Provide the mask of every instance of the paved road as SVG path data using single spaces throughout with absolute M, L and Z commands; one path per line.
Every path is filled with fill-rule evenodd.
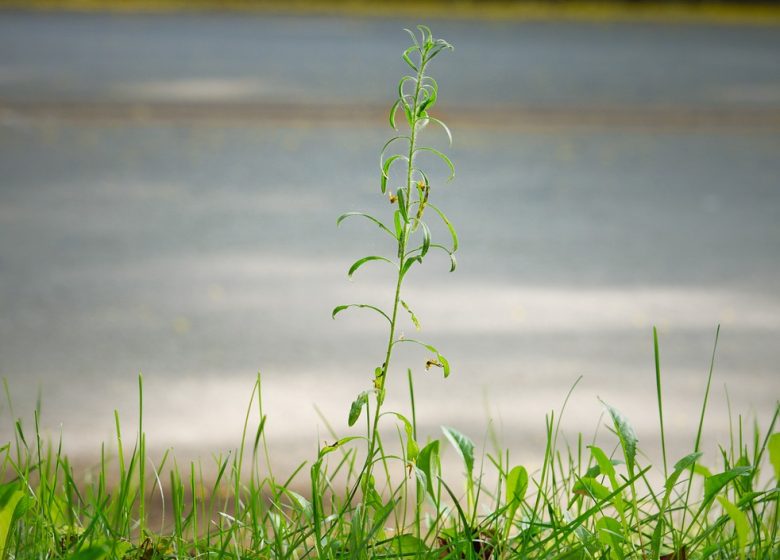
M 0 373 L 8 377 L 19 412 L 25 413 L 42 383 L 45 425 L 54 428 L 62 421 L 67 448 L 89 456 L 110 433 L 114 406 L 132 423 L 135 375 L 145 372 L 151 446 L 174 445 L 181 454 L 203 454 L 234 445 L 256 370 L 264 372 L 270 433 L 281 457 L 306 457 L 325 433 L 311 406 L 315 402 L 344 434 L 347 403 L 366 386 L 382 351 L 382 326 L 359 314 L 330 320 L 332 306 L 351 301 L 387 302 L 391 288 L 379 269 L 367 270 L 348 283 L 344 271 L 359 255 L 387 249 L 376 231 L 355 223 L 335 229 L 335 216 L 352 208 L 384 213 L 390 209 L 378 194 L 376 154 L 389 133 L 380 110 L 391 102 L 409 22 L 232 16 L 1 15 L 0 23 Z M 520 459 L 538 458 L 544 412 L 559 406 L 572 382 L 584 375 L 567 414 L 569 429 L 593 433 L 600 411 L 597 395 L 626 410 L 652 455 L 656 454 L 651 326 L 660 325 L 671 446 L 681 453 L 692 439 L 717 323 L 723 324 L 717 362 L 711 433 L 726 433 L 724 382 L 735 410 L 768 421 L 779 394 L 780 332 L 780 33 L 776 28 L 633 25 L 476 24 L 434 22 L 433 29 L 457 46 L 431 69 L 441 85 L 440 108 L 454 127 L 457 179 L 446 187 L 434 165 L 437 197 L 459 228 L 462 242 L 456 274 L 434 259 L 410 278 L 408 300 L 421 318 L 424 338 L 438 345 L 454 365 L 451 380 L 423 370 L 426 355 L 409 351 L 397 363 L 416 370 L 420 422 L 432 434 L 440 423 L 455 425 L 481 441 L 490 415 Z M 394 379 L 390 401 L 404 408 L 404 379 Z

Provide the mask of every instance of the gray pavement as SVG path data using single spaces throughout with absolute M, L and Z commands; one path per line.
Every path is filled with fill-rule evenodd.
M 0 373 L 8 378 L 18 414 L 27 414 L 41 385 L 45 424 L 77 454 L 94 455 L 111 432 L 113 407 L 132 423 L 136 374 L 143 370 L 151 446 L 173 445 L 181 455 L 203 455 L 235 445 L 256 370 L 264 372 L 270 434 L 281 462 L 308 457 L 326 432 L 311 406 L 315 402 L 343 434 L 347 407 L 382 357 L 384 332 L 369 316 L 329 317 L 333 306 L 351 301 L 388 302 L 391 286 L 379 268 L 360 272 L 350 284 L 345 271 L 358 256 L 388 249 L 376 230 L 356 222 L 335 228 L 335 216 L 347 210 L 391 211 L 378 193 L 377 153 L 390 131 L 381 112 L 391 102 L 409 22 L 239 16 L 156 16 L 38 15 L 0 14 Z M 722 324 L 710 434 L 726 434 L 724 383 L 734 411 L 768 421 L 780 394 L 780 219 L 780 32 L 774 28 L 708 26 L 505 24 L 432 22 L 433 31 L 456 44 L 456 52 L 439 58 L 431 69 L 441 86 L 440 110 L 452 123 L 457 180 L 444 186 L 442 170 L 433 165 L 437 199 L 458 227 L 462 242 L 456 274 L 435 258 L 409 278 L 408 298 L 424 326 L 418 336 L 438 345 L 454 367 L 447 382 L 422 367 L 427 356 L 413 351 L 400 356 L 390 402 L 406 408 L 403 372 L 408 365 L 418 378 L 418 416 L 426 432 L 451 423 L 481 441 L 489 416 L 518 456 L 532 462 L 540 455 L 544 413 L 559 406 L 572 382 L 584 375 L 567 414 L 569 433 L 595 430 L 600 410 L 597 395 L 625 410 L 652 457 L 657 451 L 651 327 L 660 326 L 671 447 L 681 454 L 691 445 L 717 324 Z

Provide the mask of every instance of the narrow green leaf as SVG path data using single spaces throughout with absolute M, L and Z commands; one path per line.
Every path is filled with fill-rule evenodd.
M 413 426 L 405 416 L 396 412 L 391 412 L 391 414 L 397 417 L 401 421 L 404 426 L 404 430 L 407 437 L 407 460 L 414 462 L 416 461 L 419 455 L 419 448 L 413 434 Z
M 428 116 L 426 119 L 437 124 L 443 129 L 447 136 L 450 147 L 453 143 L 453 139 L 452 134 L 448 126 L 442 121 L 436 118 Z
M 371 221 L 377 225 L 381 229 L 386 232 L 395 239 L 397 238 L 390 229 L 386 226 L 378 219 L 366 213 L 360 212 L 348 212 L 339 216 L 337 220 L 337 227 L 346 219 L 353 216 L 358 216 L 363 217 Z
M 434 154 L 440 158 L 448 167 L 450 171 L 450 174 L 447 180 L 448 181 L 452 180 L 455 175 L 455 170 L 454 165 L 451 161 L 445 154 L 438 150 L 434 148 L 425 146 L 426 147 L 420 147 L 415 149 L 415 152 L 430 152 Z
M 389 170 L 391 165 L 396 161 L 400 159 L 407 159 L 406 156 L 399 154 L 394 154 L 385 160 L 381 164 L 381 173 L 380 186 L 382 194 L 386 193 L 387 183 L 389 176 Z
M 407 97 L 411 99 L 413 96 L 409 94 L 405 94 L 404 90 L 404 86 L 406 82 L 410 81 L 415 82 L 417 81 L 415 77 L 410 76 L 406 75 L 401 78 L 398 85 L 398 99 L 404 101 Z
M 408 313 L 415 327 L 415 329 L 419 331 L 421 328 L 419 321 L 415 314 L 404 300 L 400 300 L 400 302 L 404 308 Z
M 453 428 L 443 426 L 442 430 L 445 436 L 461 457 L 466 468 L 467 474 L 470 480 L 472 476 L 474 464 L 474 444 L 469 438 L 460 432 Z
M 422 243 L 420 256 L 422 257 L 426 255 L 430 247 L 431 241 L 431 234 L 429 229 L 426 223 L 418 219 L 417 223 L 419 223 L 421 227 L 423 235 L 423 239 Z
M 332 312 L 332 318 L 335 319 L 337 314 L 346 309 L 353 307 L 369 309 L 375 311 L 385 318 L 389 323 L 392 323 L 390 317 L 383 311 L 379 308 L 371 305 L 365 304 L 347 304 L 345 305 L 340 305 L 334 308 Z
M 398 200 L 398 209 L 400 212 L 404 223 L 408 223 L 409 221 L 405 192 L 404 188 L 399 188 L 396 193 L 396 196 Z
M 421 258 L 418 256 L 416 257 L 411 257 L 407 258 L 402 267 L 402 276 L 405 276 L 408 271 L 414 263 L 415 262 L 422 262 Z
M 405 50 L 402 56 L 404 61 L 410 66 L 413 70 L 418 71 L 418 67 L 411 59 L 409 55 L 412 52 L 420 49 L 416 46 L 411 46 Z
M 334 451 L 349 442 L 358 439 L 365 439 L 359 436 L 351 436 L 342 438 L 331 444 L 326 445 L 320 449 L 319 454 L 319 459 L 326 455 Z
M 389 113 L 389 123 L 391 127 L 395 130 L 397 130 L 396 122 L 395 121 L 398 108 L 402 101 L 398 98 L 392 106 Z
M 348 425 L 351 427 L 356 423 L 360 416 L 363 407 L 367 404 L 368 400 L 369 393 L 366 391 L 362 391 L 358 396 L 352 403 L 350 409 L 348 420 Z
M 415 46 L 419 49 L 420 47 L 419 43 L 418 43 L 416 35 L 412 31 L 407 28 L 404 28 L 404 32 L 405 30 L 410 36 Z
M 454 227 L 450 221 L 442 211 L 437 207 L 429 202 L 427 206 L 433 209 L 440 217 L 448 229 L 450 233 L 452 240 L 453 245 L 451 251 L 452 254 L 457 251 L 458 247 L 458 239 L 456 231 Z
M 396 239 L 400 240 L 403 233 L 402 218 L 400 210 L 396 210 L 394 214 L 394 225 L 396 233 Z M 400 243 L 399 245 L 399 252 L 400 250 Z
M 360 259 L 353 264 L 350 268 L 348 272 L 348 277 L 351 278 L 355 271 L 367 262 L 374 261 L 383 261 L 391 264 L 395 264 L 387 258 L 380 256 L 368 256 Z

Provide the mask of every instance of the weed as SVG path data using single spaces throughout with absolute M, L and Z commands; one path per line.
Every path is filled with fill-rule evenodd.
M 651 484 L 631 422 L 616 407 L 603 403 L 615 440 L 614 451 L 584 444 L 580 434 L 576 449 L 558 449 L 559 427 L 568 397 L 559 413 L 545 418 L 546 442 L 541 469 L 532 472 L 511 462 L 508 450 L 477 456 L 475 443 L 453 427 L 443 427 L 443 440 L 418 441 L 412 371 L 407 370 L 412 417 L 383 408 L 392 356 L 400 343 L 418 344 L 430 353 L 426 365 L 450 375 L 450 363 L 433 345 L 399 336 L 399 321 L 408 315 L 416 329 L 420 324 L 410 305 L 401 297 L 404 280 L 433 250 L 446 252 L 454 269 L 458 238 L 450 221 L 433 202 L 441 189 L 417 163 L 426 154 L 442 160 L 453 176 L 453 164 L 443 152 L 421 144 L 421 132 L 439 127 L 451 142 L 448 126 L 429 114 L 438 97 L 438 84 L 424 72 L 433 58 L 451 46 L 422 25 L 402 57 L 415 74 L 402 77 L 389 120 L 395 130 L 397 114 L 403 113 L 408 133 L 392 137 L 382 148 L 380 186 L 392 209 L 392 226 L 369 214 L 354 211 L 338 217 L 338 224 L 354 215 L 369 220 L 393 240 L 392 256 L 369 255 L 358 260 L 349 268 L 349 276 L 368 263 L 380 261 L 391 266 L 396 287 L 390 309 L 362 303 L 336 306 L 333 316 L 351 307 L 369 310 L 388 323 L 387 351 L 370 384 L 351 404 L 347 418 L 350 426 L 365 417 L 366 435 L 340 438 L 320 449 L 310 467 L 303 461 L 287 478 L 277 478 L 270 467 L 261 377 L 251 391 L 240 442 L 234 454 L 213 456 L 213 476 L 205 477 L 202 463 L 179 464 L 167 451 L 157 463 L 147 454 L 143 417 L 143 380 L 139 377 L 139 422 L 132 447 L 128 446 L 116 412 L 116 458 L 102 449 L 99 467 L 83 476 L 74 469 L 60 443 L 43 442 L 36 408 L 32 434 L 15 417 L 13 439 L 0 447 L 0 560 L 67 559 L 71 560 L 201 558 L 269 559 L 338 558 L 502 559 L 529 558 L 625 560 L 746 559 L 780 559 L 778 524 L 780 465 L 780 433 L 775 432 L 780 405 L 763 433 L 756 425 L 749 439 L 741 419 L 716 464 L 705 460 L 702 449 L 702 430 L 710 392 L 718 332 L 692 452 L 672 464 L 667 460 L 659 342 L 654 330 L 657 402 L 663 459 L 661 487 Z M 442 475 L 442 441 L 447 441 L 461 459 L 465 474 L 465 496 L 454 490 Z M 391 452 L 380 436 L 380 422 L 395 422 L 402 445 L 399 455 Z M 433 242 L 426 218 L 442 221 L 450 237 L 447 245 Z M 486 469 L 495 475 L 495 484 L 487 484 Z M 308 486 L 308 495 L 294 489 Z

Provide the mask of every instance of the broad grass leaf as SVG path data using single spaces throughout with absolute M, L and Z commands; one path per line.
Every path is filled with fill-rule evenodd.
M 388 544 L 388 552 L 399 557 L 418 557 L 428 552 L 428 548 L 423 540 L 411 534 L 403 534 L 393 537 Z
M 611 417 L 617 434 L 619 438 L 628 469 L 629 474 L 633 474 L 637 449 L 638 439 L 633 429 L 625 417 L 615 408 L 603 402 L 606 407 Z
M 609 547 L 610 551 L 610 556 L 615 559 L 620 560 L 626 558 L 623 549 L 624 538 L 622 534 L 622 525 L 615 519 L 607 516 L 599 518 L 596 523 L 596 527 L 599 540 L 602 544 Z
M 747 542 L 749 530 L 749 522 L 746 514 L 735 505 L 722 496 L 718 496 L 718 500 L 734 524 L 736 529 L 738 544 L 739 542 L 739 557 L 744 559 L 744 552 L 747 545 Z
M 749 475 L 752 469 L 751 467 L 736 467 L 731 469 L 706 478 L 704 484 L 704 500 L 703 505 L 709 504 L 714 499 L 717 494 L 738 477 Z
M 774 470 L 775 478 L 776 482 L 780 483 L 780 432 L 770 435 L 768 442 L 768 448 L 769 458 Z
M 524 466 L 516 466 L 512 468 L 507 476 L 506 487 L 506 503 L 519 505 L 520 502 L 524 499 L 528 486 L 528 473 Z
M 473 472 L 474 462 L 474 451 L 475 447 L 473 442 L 465 435 L 453 428 L 443 426 L 442 430 L 445 436 L 461 457 L 466 468 L 470 480 Z
M 515 513 L 521 504 L 525 496 L 528 486 L 528 473 L 524 466 L 516 466 L 508 472 L 506 483 L 506 501 L 509 507 L 508 516 L 509 521 L 514 518 Z
M 419 448 L 415 439 L 413 427 L 410 421 L 402 414 L 395 412 L 390 412 L 395 416 L 403 423 L 405 432 L 407 437 L 407 461 L 415 462 L 419 454 Z
M 433 482 L 440 470 L 440 444 L 439 440 L 433 440 L 423 447 L 418 454 L 417 462 L 417 466 L 424 474 L 426 478 L 426 487 L 429 494 L 434 501 L 436 497 L 433 487 Z
M 350 409 L 348 420 L 348 424 L 351 428 L 357 421 L 361 413 L 363 407 L 367 404 L 368 400 L 369 393 L 366 391 L 360 393 L 356 399 L 352 403 Z
M 93 545 L 72 554 L 66 558 L 69 560 L 101 560 L 107 557 L 107 549 L 101 545 Z
M 670 475 L 665 484 L 666 490 L 670 492 L 683 472 L 692 468 L 696 463 L 698 459 L 702 456 L 702 452 L 694 452 L 680 459 L 674 466 L 672 474 Z
M 10 531 L 16 519 L 16 515 L 17 507 L 24 496 L 24 492 L 19 489 L 17 485 L 12 483 L 0 485 L 0 559 L 5 558 L 5 551 Z
M 607 476 L 612 480 L 615 476 L 614 464 L 600 448 L 596 446 L 589 446 L 592 456 L 596 459 L 598 466 L 598 473 Z
M 601 502 L 607 500 L 610 494 L 609 489 L 593 478 L 584 477 L 577 480 L 572 488 L 572 492 L 575 494 L 584 496 L 592 499 L 597 502 Z

